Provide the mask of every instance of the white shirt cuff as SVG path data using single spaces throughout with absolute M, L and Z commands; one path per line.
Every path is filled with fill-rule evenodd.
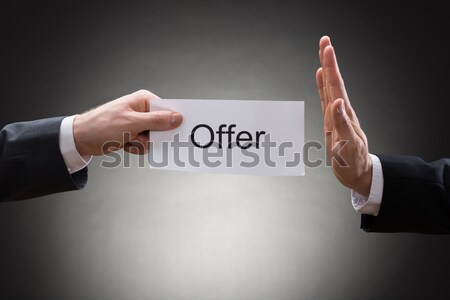
M 378 215 L 381 204 L 383 193 L 384 180 L 381 163 L 378 157 L 374 155 L 370 154 L 371 159 L 373 164 L 372 175 L 372 181 L 371 186 L 370 193 L 368 198 L 363 196 L 352 190 L 351 195 L 352 203 L 355 210 L 361 213 L 376 216 Z
M 60 127 L 59 142 L 60 150 L 70 175 L 84 168 L 88 165 L 92 158 L 92 156 L 81 156 L 78 152 L 75 145 L 73 134 L 73 122 L 76 115 L 70 116 L 63 119 Z

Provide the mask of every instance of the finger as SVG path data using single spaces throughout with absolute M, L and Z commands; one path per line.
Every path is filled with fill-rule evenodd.
M 175 128 L 179 126 L 183 121 L 183 117 L 179 113 L 170 111 L 151 111 L 153 112 L 139 113 L 135 113 L 136 119 L 135 119 L 137 123 L 139 132 L 147 130 L 154 131 L 161 131 L 170 130 Z
M 328 36 L 324 36 L 320 39 L 319 44 L 319 57 L 322 68 L 323 69 L 324 67 L 323 54 L 326 47 L 331 45 L 331 41 L 329 37 Z M 327 104 L 332 102 L 332 100 L 329 96 L 329 95 L 326 84 L 326 78 L 327 74 L 323 71 L 323 93 L 326 106 Z
M 149 143 L 149 137 L 148 132 L 145 134 L 140 134 L 137 136 L 132 140 L 124 145 L 124 150 L 130 153 L 142 155 L 143 154 L 148 153 Z
M 336 99 L 341 98 L 345 99 L 347 95 L 346 94 L 345 88 L 341 74 L 340 74 L 333 46 L 328 45 L 323 49 L 322 60 L 323 65 L 323 69 L 325 76 L 325 80 L 326 78 L 325 84 L 327 87 L 329 94 L 333 101 Z
M 332 137 L 333 139 L 333 132 L 329 130 L 325 130 L 324 134 L 325 140 L 325 145 L 327 153 L 327 158 L 328 158 L 332 157 L 331 153 L 333 146 L 333 142 Z
M 319 68 L 316 73 L 316 82 L 320 99 L 321 101 L 322 112 L 324 115 L 325 111 L 325 100 L 323 90 L 323 72 L 322 68 Z
M 328 46 L 324 49 L 323 58 L 323 64 L 324 73 L 326 77 L 325 81 L 326 89 L 330 98 L 331 103 L 332 102 L 337 99 L 342 98 L 345 102 L 346 111 L 350 118 L 354 117 L 354 112 L 351 106 L 345 87 L 344 81 L 340 73 L 337 61 L 334 50 L 333 46 Z
M 356 141 L 357 137 L 350 118 L 346 112 L 345 101 L 341 98 L 333 102 L 331 108 L 332 112 L 332 116 L 334 127 L 338 136 L 339 140 Z
M 130 107 L 134 110 L 138 112 L 149 112 L 150 105 L 150 101 L 155 100 L 161 98 L 147 90 L 141 89 L 129 95 L 130 99 Z
M 329 37 L 328 36 L 324 36 L 320 39 L 319 44 L 319 56 L 322 67 L 323 67 L 323 54 L 324 50 L 327 46 L 331 45 L 331 41 Z

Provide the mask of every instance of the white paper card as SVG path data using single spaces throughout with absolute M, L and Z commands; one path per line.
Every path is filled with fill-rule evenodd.
M 174 130 L 166 131 L 151 131 L 150 138 L 149 164 L 151 168 L 175 170 L 254 175 L 293 176 L 304 176 L 303 152 L 304 138 L 304 101 L 267 101 L 245 100 L 220 100 L 162 99 L 151 101 L 150 111 L 167 110 L 181 113 L 184 119 L 182 125 Z

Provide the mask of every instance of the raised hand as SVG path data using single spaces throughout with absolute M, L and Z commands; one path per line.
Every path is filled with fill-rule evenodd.
M 319 55 L 321 66 L 316 73 L 316 80 L 324 118 L 324 129 L 325 141 L 328 155 L 331 159 L 332 167 L 334 173 L 338 180 L 344 185 L 352 189 L 363 196 L 369 197 L 372 178 L 372 162 L 368 150 L 368 144 L 366 136 L 361 127 L 355 112 L 352 107 L 348 97 L 342 77 L 340 73 L 335 53 L 329 37 L 325 36 L 321 38 L 319 45 Z

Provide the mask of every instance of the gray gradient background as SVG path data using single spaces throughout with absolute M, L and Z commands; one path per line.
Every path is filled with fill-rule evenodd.
M 307 169 L 307 177 L 297 178 L 195 174 L 138 169 L 135 158 L 131 168 L 101 169 L 98 158 L 90 164 L 88 185 L 84 190 L 0 205 L 0 299 L 383 299 L 419 296 L 449 297 L 450 241 L 448 237 L 411 234 L 368 234 L 359 229 L 359 217 L 350 204 L 348 189 L 340 186 L 329 168 Z M 0 7 L 1 52 L 0 127 L 10 122 L 77 113 L 140 88 L 146 88 L 165 98 L 268 99 L 298 99 L 306 101 L 306 140 L 322 140 L 322 118 L 314 78 L 317 66 L 318 39 L 325 33 L 332 36 L 351 99 L 370 141 L 371 153 L 415 154 L 429 160 L 449 155 L 449 48 L 439 43 L 448 37 L 449 20 L 444 9 L 427 0 L 428 6 L 409 5 L 399 10 L 379 3 L 351 5 L 276 1 L 245 2 L 211 1 L 207 2 L 169 1 L 132 3 L 127 1 L 104 4 L 53 4 L 36 1 L 29 3 L 2 3 Z

